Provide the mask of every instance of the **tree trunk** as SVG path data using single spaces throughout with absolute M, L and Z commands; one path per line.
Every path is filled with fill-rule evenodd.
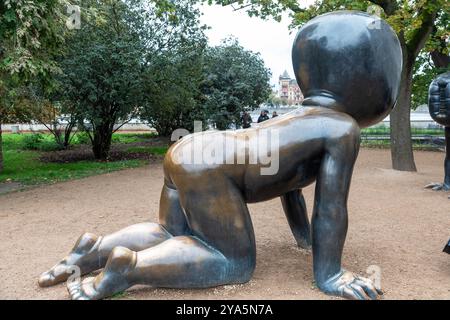
M 446 127 L 445 130 L 446 151 L 446 155 L 444 164 L 445 170 L 444 186 L 445 185 L 450 186 L 450 127 Z
M 411 105 L 412 78 L 413 74 L 413 66 L 415 59 L 412 60 L 408 58 L 407 48 L 402 45 L 402 50 L 404 54 L 400 89 L 397 103 L 390 115 L 390 127 L 391 149 L 392 163 L 393 169 L 403 171 L 417 171 L 414 160 L 411 136 L 410 111 Z
M 108 160 L 112 139 L 112 127 L 108 124 L 103 124 L 100 126 L 96 127 L 93 133 L 94 137 L 93 138 L 93 151 L 95 159 L 103 161 Z
M 0 124 L 0 174 L 3 170 L 3 157 L 2 140 L 2 132 L 1 121 Z

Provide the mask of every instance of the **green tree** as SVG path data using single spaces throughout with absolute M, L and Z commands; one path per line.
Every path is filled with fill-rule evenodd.
M 205 74 L 205 79 L 201 87 L 204 98 L 204 103 L 211 121 L 215 124 L 218 129 L 223 130 L 227 129 L 232 125 L 240 126 L 240 117 L 242 112 L 254 110 L 267 100 L 271 93 L 270 80 L 271 72 L 265 67 L 264 62 L 259 55 L 245 49 L 234 39 L 225 39 L 221 45 L 209 48 L 206 53 L 204 70 Z
M 143 44 L 133 24 L 135 14 L 125 2 L 118 0 L 99 1 L 82 1 L 82 9 L 95 10 L 97 14 L 95 22 L 82 20 L 81 30 L 74 30 L 72 36 L 67 39 L 67 52 L 59 64 L 63 72 L 59 78 L 65 95 L 65 100 L 72 103 L 83 121 L 89 123 L 85 128 L 91 140 L 94 155 L 97 160 L 107 160 L 109 153 L 113 132 L 130 119 L 142 102 L 142 69 Z
M 38 80 L 42 82 L 45 88 L 50 88 L 52 84 L 52 74 L 59 71 L 53 59 L 55 54 L 61 51 L 64 38 L 64 28 L 63 1 L 57 0 L 38 0 L 34 1 L 16 0 L 6 0 L 0 2 L 0 172 L 3 168 L 3 160 L 1 146 L 1 124 L 7 121 L 11 121 L 24 117 L 24 109 L 20 107 L 24 91 L 21 87 L 29 82 Z
M 287 99 L 279 98 L 276 92 L 271 92 L 270 96 L 269 97 L 266 102 L 269 106 L 279 108 L 280 106 L 284 106 L 288 104 L 286 100 Z
M 403 52 L 403 63 L 402 78 L 398 101 L 396 107 L 391 114 L 391 151 L 393 168 L 397 170 L 412 171 L 416 170 L 412 148 L 410 118 L 413 73 L 415 63 L 419 53 L 424 47 L 427 42 L 434 53 L 438 52 L 448 55 L 447 41 L 449 32 L 448 17 L 450 3 L 445 0 L 413 0 L 409 1 L 391 0 L 366 0 L 362 1 L 350 0 L 318 0 L 312 5 L 303 9 L 296 0 L 290 0 L 262 1 L 258 0 L 209 0 L 206 2 L 227 5 L 233 5 L 237 9 L 244 9 L 252 16 L 258 16 L 262 18 L 272 17 L 279 21 L 283 12 L 289 12 L 292 19 L 292 27 L 300 26 L 317 15 L 336 10 L 346 9 L 367 11 L 370 6 L 369 12 L 376 13 L 380 11 L 382 17 L 386 19 L 396 31 L 400 41 Z M 441 41 L 430 42 L 430 34 L 434 34 L 434 39 L 440 39 Z
M 419 55 L 415 64 L 414 69 L 412 88 L 411 103 L 412 109 L 415 109 L 421 105 L 428 103 L 428 90 L 430 84 L 436 76 L 448 70 L 448 64 L 444 66 L 442 63 L 442 67 L 437 67 L 432 58 L 430 53 L 423 50 Z
M 193 7 L 193 1 L 172 1 L 170 9 L 158 10 L 150 12 L 153 17 L 148 17 L 143 34 L 147 44 L 145 60 L 145 74 L 144 79 L 145 91 L 145 102 L 142 107 L 140 117 L 154 127 L 161 136 L 169 136 L 176 128 L 183 128 L 193 131 L 193 120 L 206 121 L 205 109 L 201 100 L 200 84 L 203 78 L 203 69 L 204 53 L 207 41 L 204 31 L 207 27 L 199 23 L 200 11 Z M 166 20 L 154 18 L 160 16 L 160 12 L 164 12 L 162 16 L 168 16 L 170 21 L 174 22 L 168 29 Z
M 202 68 L 203 58 L 203 47 L 200 43 L 200 47 L 183 48 L 161 55 L 149 66 L 146 79 L 146 100 L 141 112 L 141 118 L 149 123 L 162 136 L 170 136 L 175 129 L 182 128 L 192 131 L 194 120 L 206 122 L 207 118 L 207 114 L 204 109 L 201 100 L 200 84 L 203 78 Z
M 100 160 L 106 160 L 110 150 L 112 134 L 122 126 L 140 114 L 142 110 L 150 110 L 149 105 L 155 108 L 171 105 L 170 98 L 182 99 L 186 91 L 180 90 L 171 95 L 171 87 L 160 79 L 168 76 L 177 78 L 176 64 L 164 66 L 165 57 L 173 57 L 178 48 L 198 37 L 203 38 L 198 21 L 198 14 L 194 11 L 190 1 L 180 0 L 174 1 L 175 10 L 160 10 L 143 0 L 111 0 L 99 2 L 94 0 L 80 2 L 89 10 L 96 12 L 96 20 L 90 19 L 87 23 L 83 21 L 81 30 L 75 31 L 69 40 L 67 53 L 61 62 L 63 90 L 66 94 L 66 100 L 72 102 L 81 118 L 88 123 L 86 130 L 90 136 L 95 157 Z M 190 80 L 185 77 L 177 80 L 186 82 Z M 163 87 L 154 89 L 159 85 Z

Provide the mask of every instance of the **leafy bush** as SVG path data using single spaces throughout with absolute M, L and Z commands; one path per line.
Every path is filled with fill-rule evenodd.
M 39 146 L 42 141 L 44 140 L 44 136 L 42 134 L 38 133 L 33 133 L 35 134 L 28 134 L 23 136 L 22 143 L 22 148 L 26 150 L 39 150 Z
M 48 135 L 44 135 L 40 133 L 35 133 L 31 134 L 27 134 L 22 136 L 21 143 L 21 149 L 26 150 L 51 151 L 61 150 L 61 146 L 56 143 L 52 137 Z
M 137 142 L 157 137 L 157 134 L 152 132 L 153 133 L 117 133 L 113 134 L 112 138 L 112 142 L 115 143 L 125 143 L 123 144 Z
M 38 150 L 41 151 L 56 151 L 64 149 L 64 147 L 56 142 L 54 139 L 50 140 L 45 139 L 39 144 L 38 145 Z
M 89 136 L 86 132 L 80 132 L 79 134 L 78 132 L 74 138 L 74 143 L 79 144 L 90 144 L 91 142 Z

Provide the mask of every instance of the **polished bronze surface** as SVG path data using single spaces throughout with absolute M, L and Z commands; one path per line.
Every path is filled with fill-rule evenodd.
M 436 191 L 442 190 L 446 191 L 450 191 L 450 71 L 440 75 L 430 84 L 429 91 L 429 98 L 428 103 L 430 115 L 436 122 L 445 127 L 446 155 L 444 163 L 444 183 L 432 183 L 424 187 L 430 188 Z
M 145 223 L 132 226 L 113 234 L 101 237 L 91 234 L 82 235 L 70 254 L 40 277 L 40 286 L 49 286 L 66 280 L 74 265 L 79 267 L 81 275 L 103 268 L 99 276 L 68 282 L 68 289 L 72 299 L 101 299 L 140 283 L 156 287 L 185 288 L 201 288 L 234 283 L 244 283 L 250 280 L 256 265 L 255 238 L 247 204 L 281 197 L 282 205 L 297 244 L 304 248 L 312 247 L 315 279 L 318 287 L 326 293 L 356 299 L 376 299 L 381 292 L 371 281 L 342 269 L 341 258 L 347 230 L 347 201 L 353 169 L 360 145 L 360 128 L 379 121 L 389 113 L 396 99 L 402 66 L 401 48 L 394 32 L 384 21 L 360 12 L 344 11 L 318 16 L 299 30 L 293 49 L 293 61 L 297 80 L 306 97 L 304 106 L 292 112 L 263 122 L 256 127 L 233 131 L 208 131 L 187 136 L 171 146 L 164 160 L 164 183 L 160 203 L 160 223 Z M 301 190 L 316 181 L 314 208 L 310 227 Z M 265 143 L 270 146 L 270 163 L 259 153 Z M 213 149 L 214 161 L 210 161 Z

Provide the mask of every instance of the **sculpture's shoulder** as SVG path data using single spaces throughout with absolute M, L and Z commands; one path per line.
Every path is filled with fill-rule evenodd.
M 323 128 L 328 128 L 332 130 L 335 130 L 339 128 L 359 131 L 360 127 L 355 119 L 346 113 L 324 106 L 306 106 L 292 112 L 292 116 L 296 117 L 301 120 L 302 119 L 309 119 L 316 122 Z
M 360 135 L 360 127 L 357 121 L 351 116 L 346 113 L 325 107 L 316 106 L 310 108 L 313 109 L 309 112 L 309 116 L 315 118 L 317 124 L 321 129 L 323 133 L 323 137 L 334 140 L 337 139 L 345 139 L 349 138 L 353 140 L 359 139 Z

